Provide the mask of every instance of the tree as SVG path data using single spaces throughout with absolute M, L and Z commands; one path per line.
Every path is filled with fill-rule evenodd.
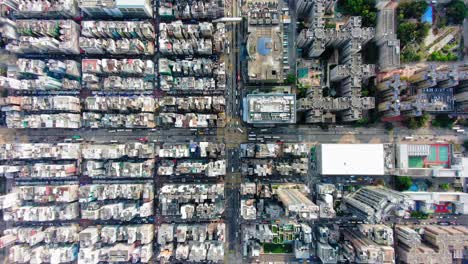
M 369 119 L 365 117 L 362 118 L 356 121 L 356 125 L 359 126 L 367 126 L 365 125 L 369 124 Z
M 468 150 L 468 140 L 465 140 L 463 144 L 464 148 Z
M 450 189 L 450 185 L 447 183 L 443 183 L 439 185 L 440 189 L 445 190 L 443 191 L 448 191 Z
M 405 21 L 405 22 L 400 23 L 397 29 L 397 34 L 400 39 L 401 46 L 404 47 L 408 44 L 414 42 L 420 44 L 428 34 L 430 29 L 430 25 L 427 23 L 422 23 L 409 21 Z
M 385 129 L 389 131 L 392 131 L 394 129 L 394 125 L 390 122 L 385 122 L 384 125 Z
M 308 89 L 300 85 L 298 85 L 297 93 L 297 97 L 300 98 L 305 98 L 306 96 L 307 90 Z
M 291 85 L 296 84 L 297 79 L 296 75 L 292 74 L 288 74 L 286 79 L 285 80 L 285 84 Z
M 466 118 L 460 118 L 457 123 L 459 125 L 464 126 L 468 126 L 468 119 Z
M 409 118 L 406 122 L 405 122 L 408 128 L 411 129 L 417 129 L 418 127 L 418 123 L 414 117 Z
M 455 118 L 451 118 L 446 114 L 437 114 L 433 120 L 432 119 L 431 125 L 435 127 L 450 128 L 451 128 L 456 120 Z
M 429 57 L 429 60 L 432 61 L 455 61 L 459 58 L 456 55 L 451 52 L 446 53 L 446 54 L 440 51 L 436 51 L 432 53 L 431 53 Z
M 416 119 L 418 124 L 419 129 L 421 127 L 427 126 L 426 125 L 430 119 L 430 115 L 426 113 L 424 113 L 424 114 Z
M 395 186 L 397 190 L 401 191 L 405 191 L 409 189 L 412 185 L 413 183 L 411 177 L 407 176 L 398 176 L 397 178 L 396 176 Z
M 319 125 L 322 130 L 324 130 L 328 131 L 329 127 L 329 124 L 325 123 L 323 123 L 319 124 Z
M 467 14 L 467 8 L 465 4 L 462 0 L 453 0 L 447 5 L 446 10 L 446 16 L 455 24 L 462 24 L 464 19 Z
M 408 22 L 403 22 L 401 23 L 400 23 L 397 29 L 397 34 L 400 39 L 401 46 L 404 47 L 409 43 L 413 42 L 416 38 L 417 36 L 416 34 L 418 26 L 418 23 Z
M 407 47 L 401 51 L 401 61 L 404 62 L 416 62 L 421 60 L 421 57 L 413 48 Z
M 428 6 L 428 5 L 426 1 L 417 0 L 419 1 L 409 1 L 403 2 L 399 4 L 398 9 L 399 17 L 403 19 L 407 19 L 412 18 L 419 19 L 424 13 Z
M 377 10 L 375 6 L 375 0 L 339 0 L 338 4 L 340 8 L 345 15 L 360 16 L 362 17 L 362 25 L 365 27 L 374 27 L 376 24 L 376 14 Z
M 426 219 L 428 218 L 428 214 L 426 214 L 422 212 L 416 211 L 414 211 L 410 213 L 411 217 L 421 219 Z
M 430 119 L 430 115 L 426 113 L 425 112 L 422 116 L 418 117 L 412 117 L 405 121 L 405 123 L 409 129 L 416 129 L 421 128 L 427 125 L 427 124 Z

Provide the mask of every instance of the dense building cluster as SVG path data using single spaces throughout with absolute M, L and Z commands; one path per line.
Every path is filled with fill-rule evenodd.
M 464 112 L 467 108 L 466 89 L 468 82 L 468 68 L 465 66 L 444 66 L 428 65 L 430 66 L 419 68 L 415 67 L 408 70 L 406 72 L 397 70 L 393 71 L 382 78 L 377 86 L 379 92 L 380 100 L 378 107 L 379 112 L 382 113 L 383 117 L 390 120 L 408 117 L 416 117 L 421 116 L 425 113 L 430 113 L 434 114 L 443 113 L 451 113 Z
M 243 174 L 247 176 L 252 175 L 256 176 L 271 177 L 304 176 L 307 174 L 308 168 L 308 150 L 306 144 L 281 144 L 273 143 L 257 144 L 250 143 L 241 145 L 241 152 L 240 154 L 243 161 L 241 170 Z
M 13 264 L 208 263 L 301 263 L 430 264 L 461 263 L 468 259 L 468 141 L 465 136 L 468 68 L 461 60 L 468 37 L 458 18 L 464 6 L 462 1 L 419 1 L 249 0 L 0 0 L 0 261 Z M 422 58 L 418 64 L 406 62 Z

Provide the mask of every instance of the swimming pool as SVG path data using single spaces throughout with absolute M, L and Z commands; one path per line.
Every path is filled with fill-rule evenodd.
M 422 15 L 421 20 L 424 23 L 428 23 L 432 25 L 433 23 L 433 8 L 432 6 L 428 6 L 424 14 Z

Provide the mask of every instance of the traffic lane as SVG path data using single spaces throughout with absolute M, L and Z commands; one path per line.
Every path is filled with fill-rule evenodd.
M 279 126 L 271 128 L 255 128 L 253 127 L 249 129 L 258 133 L 287 133 L 293 131 L 298 132 L 302 134 L 334 134 L 332 133 L 341 134 L 353 133 L 358 134 L 389 134 L 390 132 L 384 128 L 374 127 L 357 127 L 346 125 L 331 127 L 329 129 L 325 130 L 321 128 L 317 125 L 312 125 L 294 124 L 296 125 L 283 126 Z M 392 133 L 398 135 L 405 136 L 409 136 L 413 135 L 417 136 L 421 135 L 425 136 L 444 135 L 453 135 L 461 137 L 467 137 L 467 135 L 458 133 L 451 129 L 422 129 L 414 130 L 403 128 L 395 128 Z
M 229 248 L 231 249 L 235 249 L 238 239 L 237 235 L 239 231 L 238 221 L 239 213 L 239 206 L 240 206 L 238 193 L 238 189 L 233 189 L 229 188 L 227 192 L 228 197 L 227 201 L 229 205 L 231 205 L 226 208 L 226 219 L 228 223 L 228 230 L 229 230 L 228 234 Z

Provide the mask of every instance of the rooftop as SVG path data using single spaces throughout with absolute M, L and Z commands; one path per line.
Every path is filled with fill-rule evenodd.
M 250 94 L 245 98 L 244 109 L 244 120 L 248 123 L 267 124 L 296 123 L 296 118 L 295 95 L 275 94 Z
M 384 148 L 383 144 L 322 144 L 320 147 L 320 153 L 319 158 L 321 162 L 320 166 L 321 170 L 321 174 L 326 175 L 384 175 Z

